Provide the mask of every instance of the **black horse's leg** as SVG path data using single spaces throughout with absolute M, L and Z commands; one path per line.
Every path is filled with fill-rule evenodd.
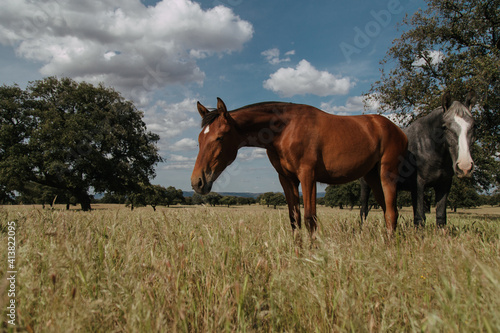
M 436 225 L 439 227 L 443 227 L 447 224 L 446 208 L 447 202 L 447 198 L 451 188 L 451 177 L 450 180 L 442 183 L 435 187 L 436 205 Z
M 425 184 L 423 180 L 419 179 L 417 181 L 416 188 L 412 189 L 411 194 L 412 192 L 412 202 L 414 214 L 414 223 L 415 227 L 420 227 L 424 225 L 426 219 L 425 214 L 425 207 L 424 196 Z

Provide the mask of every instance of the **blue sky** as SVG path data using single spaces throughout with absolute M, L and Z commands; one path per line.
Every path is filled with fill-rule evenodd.
M 151 182 L 190 191 L 190 177 L 196 156 L 200 119 L 196 109 L 196 100 L 208 107 L 215 107 L 217 97 L 223 98 L 229 110 L 257 102 L 273 100 L 310 104 L 331 113 L 347 115 L 375 111 L 376 104 L 364 111 L 361 97 L 379 77 L 379 64 L 393 40 L 402 33 L 396 27 L 406 14 L 411 15 L 426 4 L 421 0 L 352 0 L 348 1 L 222 0 L 199 1 L 183 0 L 144 1 L 132 0 L 79 1 L 65 0 L 47 0 L 39 3 L 22 0 L 5 3 L 0 14 L 0 83 L 9 85 L 16 83 L 23 87 L 30 81 L 52 75 L 69 77 L 114 87 L 143 110 L 148 129 L 160 135 L 159 149 L 166 162 L 157 165 L 157 177 Z M 254 192 L 281 191 L 277 175 L 263 150 L 243 147 L 235 161 L 215 184 L 213 190 L 220 192 Z

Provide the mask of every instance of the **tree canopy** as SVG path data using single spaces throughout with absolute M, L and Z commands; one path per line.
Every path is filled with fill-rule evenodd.
M 361 188 L 360 187 L 359 181 L 356 181 L 345 184 L 339 185 L 330 185 L 326 188 L 326 192 L 324 200 L 324 204 L 328 207 L 333 207 L 338 206 L 342 210 L 344 206 L 348 206 L 352 209 L 355 205 L 359 205 L 360 201 L 359 202 Z
M 271 204 L 275 210 L 278 206 L 282 206 L 287 204 L 284 194 L 277 192 L 267 192 L 262 194 L 257 197 L 257 202 L 258 202 L 262 205 L 267 205 L 268 208 Z
M 498 157 L 500 121 L 500 0 L 426 0 L 429 7 L 420 10 L 411 17 L 405 18 L 401 25 L 405 29 L 400 38 L 396 39 L 381 63 L 381 79 L 373 84 L 367 96 L 369 101 L 373 100 L 380 104 L 382 111 L 395 112 L 405 115 L 417 116 L 426 113 L 440 105 L 440 98 L 444 90 L 450 91 L 456 99 L 463 100 L 468 90 L 474 90 L 479 98 L 475 111 L 477 144 L 473 153 L 478 170 L 475 174 L 476 183 L 486 190 L 500 181 Z
M 66 191 L 80 203 L 84 211 L 90 209 L 90 191 L 103 192 L 127 193 L 140 188 L 141 184 L 149 184 L 149 179 L 155 176 L 154 167 L 161 159 L 156 146 L 159 136 L 147 131 L 146 126 L 142 119 L 142 114 L 130 101 L 126 101 L 119 93 L 102 85 L 95 86 L 84 82 L 78 83 L 71 79 L 50 77 L 29 84 L 25 91 L 16 86 L 0 86 L 0 188 L 4 193 L 14 191 L 23 192 L 30 183 L 34 183 Z
M 453 181 L 452 188 L 449 195 L 448 200 L 448 206 L 456 212 L 458 208 L 469 208 L 478 206 L 482 204 L 481 199 L 477 192 L 473 188 L 470 183 L 470 179 L 459 179 L 455 178 Z

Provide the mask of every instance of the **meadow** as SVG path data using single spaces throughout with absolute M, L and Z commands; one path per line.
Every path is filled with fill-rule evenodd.
M 397 232 L 392 239 L 387 239 L 381 212 L 371 212 L 367 223 L 361 227 L 358 222 L 358 212 L 320 207 L 318 213 L 320 228 L 316 247 L 311 249 L 304 228 L 302 248 L 293 242 L 286 210 L 258 206 L 229 208 L 221 207 L 184 207 L 160 208 L 155 212 L 149 207 L 131 210 L 122 206 L 95 206 L 93 211 L 65 210 L 60 207 L 52 210 L 34 206 L 0 206 L 0 306 L 2 314 L 2 330 L 14 332 L 357 332 L 500 332 L 500 208 L 450 214 L 446 229 L 435 230 L 432 213 L 428 218 L 427 227 L 417 230 L 412 227 L 412 217 L 408 208 L 402 212 Z M 16 222 L 16 327 L 8 324 L 7 309 L 10 299 L 8 295 L 7 262 L 8 224 L 11 220 Z

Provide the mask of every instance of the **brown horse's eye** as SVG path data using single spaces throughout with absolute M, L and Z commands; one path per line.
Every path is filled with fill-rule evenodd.
M 223 139 L 222 135 L 221 137 L 217 137 L 216 140 L 217 141 L 222 141 Z

